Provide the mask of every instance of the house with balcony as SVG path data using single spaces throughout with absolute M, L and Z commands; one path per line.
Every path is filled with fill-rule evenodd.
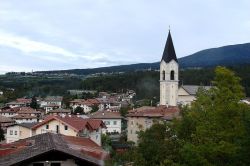
M 98 111 L 88 116 L 92 119 L 97 119 L 101 120 L 105 123 L 106 127 L 107 128 L 103 128 L 103 133 L 121 133 L 122 124 L 122 120 L 123 118 L 120 114 L 119 112 L 115 112 L 110 110 L 107 110 L 103 111 Z

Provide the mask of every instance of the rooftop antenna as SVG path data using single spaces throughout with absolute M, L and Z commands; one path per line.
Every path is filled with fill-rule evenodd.
M 169 32 L 170 30 L 170 24 L 169 26 Z

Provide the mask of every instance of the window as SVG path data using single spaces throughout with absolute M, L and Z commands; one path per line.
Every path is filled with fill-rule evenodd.
M 49 129 L 49 125 L 46 125 L 46 129 Z
M 22 131 L 19 131 L 19 135 L 21 136 L 22 135 Z
M 105 121 L 106 126 L 107 125 L 110 125 L 110 121 Z
M 130 133 L 132 134 L 133 133 L 131 129 Z
M 15 135 L 17 135 L 17 131 L 15 131 Z
M 44 163 L 33 163 L 33 166 L 44 166 Z
M 132 126 L 134 123 L 132 119 L 131 124 Z
M 163 71 L 162 74 L 162 80 L 165 80 L 165 71 Z
M 96 135 L 96 141 L 98 139 L 98 135 Z
M 68 130 L 68 126 L 66 125 L 64 126 L 65 130 Z
M 113 125 L 117 125 L 117 121 L 113 121 Z
M 10 131 L 10 135 L 13 135 L 13 131 L 11 129 Z
M 170 79 L 172 80 L 176 79 L 174 77 L 174 71 L 172 70 L 170 74 Z

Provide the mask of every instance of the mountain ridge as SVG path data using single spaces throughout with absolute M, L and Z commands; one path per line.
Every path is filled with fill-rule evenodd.
M 215 48 L 211 48 L 202 50 L 195 53 L 178 59 L 179 65 L 181 69 L 190 68 L 197 68 L 214 67 L 218 65 L 227 66 L 233 66 L 237 65 L 250 64 L 250 43 L 244 43 L 242 44 L 228 45 Z M 105 67 L 94 68 L 80 69 L 58 70 L 50 71 L 38 71 L 35 73 L 47 73 L 51 74 L 62 73 L 76 74 L 81 75 L 85 75 L 106 72 L 104 73 L 119 72 L 125 72 L 150 69 L 155 70 L 159 69 L 159 62 L 154 62 L 152 63 L 139 63 L 126 65 L 122 65 Z

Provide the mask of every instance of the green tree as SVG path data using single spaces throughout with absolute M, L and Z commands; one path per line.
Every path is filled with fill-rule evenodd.
M 81 114 L 79 115 L 85 114 L 85 113 L 82 107 L 78 106 L 79 107 L 76 107 L 73 113 L 76 115 L 77 114 Z
M 242 140 L 246 140 L 246 130 L 243 117 L 246 108 L 244 104 L 240 103 L 240 99 L 244 97 L 243 87 L 240 84 L 240 78 L 235 75 L 235 73 L 223 67 L 217 67 L 215 71 L 215 78 L 213 82 L 214 87 L 207 91 L 203 89 L 200 89 L 197 95 L 197 100 L 192 104 L 190 108 L 186 108 L 183 113 L 183 117 L 177 124 L 177 137 L 184 143 L 180 151 L 181 160 L 183 164 L 192 165 L 241 165 L 243 164 L 238 155 L 242 149 Z
M 95 105 L 91 106 L 91 113 L 97 112 L 99 109 L 98 105 Z
M 139 133 L 139 144 L 127 154 L 126 160 L 133 163 L 133 165 L 142 165 L 140 166 L 156 165 L 165 166 L 170 165 L 174 166 L 183 165 L 197 166 L 204 165 L 212 166 L 233 165 L 250 165 L 250 161 L 249 157 L 250 153 L 250 107 L 240 102 L 244 95 L 243 87 L 240 84 L 240 79 L 235 73 L 228 69 L 223 67 L 217 67 L 215 71 L 215 77 L 213 82 L 213 86 L 209 91 L 202 88 L 199 89 L 197 95 L 197 99 L 191 106 L 181 108 L 181 118 L 173 120 L 173 123 L 163 124 L 155 124 L 150 128 Z M 115 161 L 124 161 L 124 157 L 121 157 Z
M 35 96 L 33 96 L 31 102 L 30 107 L 34 109 L 37 109 L 38 107 L 38 105 L 37 100 Z

